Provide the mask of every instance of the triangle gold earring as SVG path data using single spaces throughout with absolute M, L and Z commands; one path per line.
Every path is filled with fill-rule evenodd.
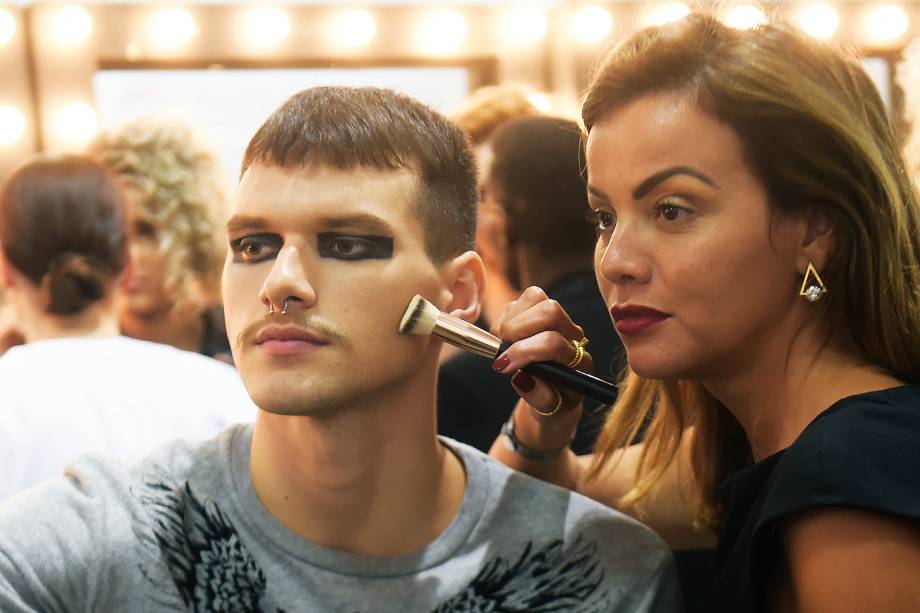
M 813 303 L 817 302 L 828 291 L 820 276 L 811 262 L 809 262 L 800 290 L 799 295 L 804 297 L 808 300 Z

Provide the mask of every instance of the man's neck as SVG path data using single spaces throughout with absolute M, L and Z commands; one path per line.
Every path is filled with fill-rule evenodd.
M 120 325 L 124 334 L 133 338 L 171 345 L 180 349 L 195 352 L 200 352 L 204 333 L 204 321 L 198 312 L 190 312 L 184 316 L 168 310 L 145 316 L 123 311 L 120 316 Z
M 251 456 L 251 474 L 255 491 L 267 510 L 288 529 L 315 544 L 368 557 L 391 557 L 415 553 L 436 539 L 447 527 L 461 506 L 465 489 L 465 475 L 461 460 L 440 444 L 435 435 L 434 390 L 428 395 L 395 392 L 324 418 L 273 415 L 260 410 L 254 429 Z

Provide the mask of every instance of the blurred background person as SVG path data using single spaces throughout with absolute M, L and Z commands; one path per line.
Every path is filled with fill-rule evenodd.
M 506 84 L 478 88 L 470 97 L 466 105 L 453 115 L 452 119 L 470 138 L 479 171 L 480 202 L 477 217 L 476 249 L 482 258 L 485 267 L 486 283 L 480 324 L 486 327 L 500 313 L 508 303 L 519 295 L 521 289 L 513 285 L 514 281 L 507 274 L 509 269 L 514 263 L 509 261 L 507 255 L 506 232 L 507 219 L 504 210 L 493 201 L 483 198 L 484 169 L 491 164 L 492 152 L 489 140 L 496 130 L 509 120 L 540 115 L 540 111 L 528 98 L 528 89 L 522 85 Z M 442 350 L 442 358 L 446 359 L 456 354 L 453 347 L 446 346 Z
M 233 367 L 174 347 L 119 336 L 115 291 L 128 259 L 122 196 L 115 180 L 101 165 L 81 156 L 38 155 L 13 171 L 0 192 L 0 268 L 5 296 L 15 313 L 26 344 L 11 348 L 0 361 L 0 499 L 37 482 L 60 475 L 65 464 L 83 452 L 102 452 L 129 461 L 137 460 L 161 442 L 178 437 L 210 437 L 231 422 L 251 420 L 255 411 Z
M 622 367 L 621 342 L 610 324 L 610 317 L 597 286 L 593 270 L 594 230 L 585 217 L 588 209 L 585 181 L 579 168 L 584 156 L 579 126 L 570 120 L 546 117 L 526 117 L 506 121 L 480 146 L 490 153 L 480 158 L 480 211 L 487 207 L 500 210 L 502 235 L 497 242 L 503 246 L 503 270 L 494 270 L 493 275 L 506 280 L 510 287 L 523 288 L 537 284 L 562 305 L 585 330 L 597 375 L 614 381 Z M 487 452 L 519 398 L 506 376 L 493 372 L 490 362 L 474 354 L 457 354 L 441 366 L 438 388 L 438 432 Z M 607 409 L 586 400 L 586 409 L 572 445 L 578 454 L 589 452 Z
M 118 176 L 126 192 L 129 204 L 129 239 L 131 270 L 118 287 L 118 313 L 122 332 L 131 337 L 167 344 L 231 362 L 229 346 L 218 301 L 220 272 L 226 249 L 220 231 L 225 212 L 225 194 L 218 162 L 211 150 L 200 142 L 189 127 L 181 123 L 148 117 L 102 132 L 91 145 L 88 152 Z

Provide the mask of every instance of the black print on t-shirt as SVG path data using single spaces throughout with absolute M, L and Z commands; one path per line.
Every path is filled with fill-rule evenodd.
M 154 518 L 154 534 L 169 571 L 187 609 L 196 613 L 214 612 L 227 613 L 265 613 L 259 604 L 266 592 L 266 578 L 262 570 L 243 545 L 233 525 L 213 501 L 209 500 L 202 503 L 192 491 L 187 481 L 183 488 L 171 487 L 165 483 L 147 483 L 147 494 L 142 498 Z M 277 613 L 285 613 L 278 608 Z
M 268 589 L 265 574 L 240 540 L 239 535 L 227 517 L 213 500 L 200 501 L 187 482 L 181 487 L 157 481 L 148 483 L 140 499 L 150 514 L 155 540 L 186 609 L 198 613 L 266 613 L 260 604 Z M 500 556 L 487 563 L 469 585 L 452 598 L 435 608 L 432 613 L 470 613 L 491 612 L 514 613 L 548 613 L 561 612 L 598 613 L 609 610 L 609 602 L 600 588 L 605 574 L 594 543 L 584 543 L 580 537 L 567 549 L 560 540 L 539 548 L 529 542 L 514 562 Z M 281 608 L 274 613 L 285 613 Z
M 562 541 L 555 541 L 543 548 L 536 550 L 530 542 L 519 558 L 511 564 L 504 557 L 497 557 L 484 567 L 468 587 L 433 611 L 433 613 L 464 612 L 540 613 L 563 612 L 596 613 L 609 610 L 609 603 L 599 589 L 604 576 L 603 568 L 598 558 L 596 543 L 583 543 L 580 537 L 569 549 L 564 549 Z

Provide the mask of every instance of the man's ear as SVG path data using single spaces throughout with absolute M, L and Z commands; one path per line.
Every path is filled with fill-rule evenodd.
M 796 262 L 797 268 L 804 275 L 810 262 L 819 272 L 823 270 L 833 251 L 835 246 L 834 225 L 828 212 L 820 209 L 816 209 L 801 220 L 801 240 L 798 257 Z
M 473 323 L 479 318 L 484 287 L 484 266 L 480 257 L 475 251 L 467 251 L 443 264 L 442 272 L 445 283 L 445 288 L 442 294 L 441 310 L 451 315 Z

